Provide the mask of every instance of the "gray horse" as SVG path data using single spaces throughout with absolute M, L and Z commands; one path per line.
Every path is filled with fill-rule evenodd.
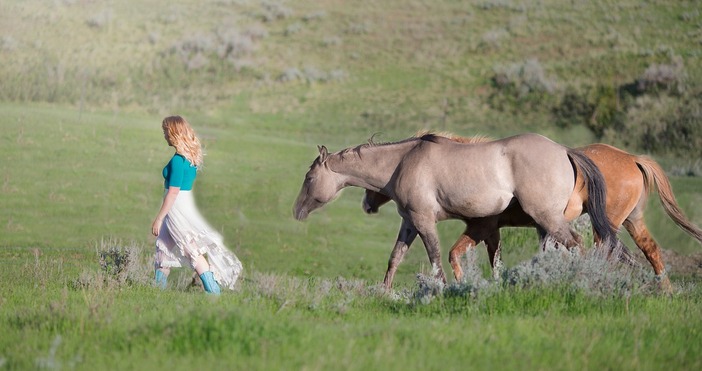
M 466 145 L 432 134 L 427 134 L 398 142 L 381 144 L 365 144 L 330 154 L 324 146 L 318 147 L 319 153 L 306 175 L 293 209 L 296 220 L 304 220 L 310 212 L 333 200 L 342 188 L 355 186 L 387 195 L 395 202 L 402 221 L 397 240 L 389 261 L 384 283 L 387 288 L 391 288 L 394 275 L 400 262 L 417 235 L 423 240 L 432 267 L 437 267 L 437 277 L 447 282 L 441 263 L 437 222 L 448 219 L 468 220 L 478 218 L 489 219 L 517 206 L 532 219 L 543 237 L 549 236 L 568 248 L 577 246 L 579 237 L 572 233 L 564 212 L 575 186 L 576 176 L 580 171 L 590 194 L 587 206 L 596 231 L 609 248 L 616 242 L 616 235 L 605 213 L 605 191 L 603 178 L 597 167 L 586 157 L 579 152 L 558 144 L 540 135 L 525 134 L 490 142 Z

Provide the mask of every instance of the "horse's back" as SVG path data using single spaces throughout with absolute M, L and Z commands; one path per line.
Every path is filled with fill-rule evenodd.
M 628 153 L 615 147 L 605 144 L 597 143 L 580 148 L 585 155 L 592 160 L 599 169 L 605 179 L 607 187 L 607 192 L 612 195 L 635 194 L 637 198 L 641 196 L 644 191 L 644 179 L 637 163 L 637 156 Z
M 610 145 L 598 143 L 578 148 L 589 158 L 594 162 L 602 174 L 605 181 L 607 196 L 607 203 L 606 207 L 608 215 L 614 224 L 620 225 L 636 206 L 644 206 L 646 195 L 644 177 L 636 161 L 637 157 Z
M 462 144 L 443 138 L 424 146 L 423 151 L 418 153 L 418 159 L 424 163 L 428 170 L 444 172 L 444 176 L 451 178 L 469 176 L 474 178 L 478 176 L 498 184 L 509 183 L 512 189 L 523 186 L 534 185 L 546 186 L 550 183 L 559 183 L 565 180 L 572 192 L 573 169 L 568 157 L 567 148 L 539 134 L 527 133 L 489 142 L 472 144 Z
M 403 159 L 408 172 L 400 174 L 399 193 L 409 195 L 423 194 L 427 199 L 434 198 L 451 213 L 459 214 L 461 210 L 471 210 L 468 216 L 475 217 L 482 213 L 493 215 L 502 211 L 517 197 L 526 210 L 546 209 L 563 211 L 573 188 L 574 179 L 572 166 L 568 158 L 567 149 L 545 137 L 535 134 L 523 134 L 490 142 L 474 144 L 462 144 L 443 138 L 434 138 L 419 144 L 415 150 Z

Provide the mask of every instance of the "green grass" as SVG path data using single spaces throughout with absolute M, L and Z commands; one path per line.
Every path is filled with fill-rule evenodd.
M 9 254 L 5 249 L 2 261 L 15 260 L 13 285 L 2 286 L 0 311 L 3 327 L 0 358 L 8 369 L 48 368 L 97 369 L 169 368 L 186 369 L 202 364 L 217 368 L 278 369 L 283 368 L 343 369 L 386 368 L 390 369 L 459 368 L 468 363 L 474 368 L 600 369 L 615 366 L 620 369 L 659 369 L 669 367 L 692 369 L 699 368 L 701 296 L 700 288 L 686 289 L 670 297 L 635 294 L 629 297 L 595 296 L 569 287 L 487 290 L 475 296 L 440 296 L 428 304 L 394 299 L 361 281 L 314 278 L 293 278 L 282 275 L 257 275 L 249 273 L 236 291 L 213 299 L 196 290 L 170 289 L 164 291 L 140 284 L 119 286 L 106 276 L 106 284 L 74 289 L 75 260 L 55 251 L 36 256 L 26 250 Z M 9 281 L 7 268 L 2 270 L 3 280 Z
M 418 275 L 431 271 L 421 241 L 414 243 L 397 273 L 394 292 L 386 295 L 378 289 L 401 221 L 391 204 L 372 217 L 361 212 L 361 190 L 351 189 L 301 223 L 292 219 L 292 205 L 319 143 L 333 151 L 362 143 L 377 132 L 381 141 L 399 140 L 425 128 L 500 137 L 533 130 L 572 147 L 591 143 L 596 137 L 584 125 L 558 128 L 546 108 L 537 104 L 517 112 L 496 110 L 489 104 L 495 67 L 537 58 L 546 76 L 560 87 L 617 86 L 634 81 L 650 65 L 682 58 L 690 91 L 701 87 L 699 10 L 696 1 L 542 2 L 496 1 L 326 1 L 266 2 L 257 0 L 114 2 L 74 1 L 32 2 L 11 0 L 0 3 L 0 282 L 0 369 L 340 369 L 700 369 L 702 296 L 698 275 L 680 274 L 668 266 L 677 291 L 670 297 L 652 293 L 650 267 L 642 267 L 648 281 L 603 294 L 588 292 L 575 282 L 549 287 L 492 286 L 464 295 L 449 291 L 434 297 L 419 297 Z M 198 176 L 196 191 L 198 207 L 244 264 L 245 273 L 237 289 L 214 300 L 191 286 L 188 269 L 175 271 L 165 292 L 150 287 L 152 238 L 149 227 L 162 199 L 161 169 L 172 153 L 162 138 L 159 121 L 168 114 L 183 114 L 192 122 L 206 147 L 205 169 Z M 201 46 L 233 31 L 257 33 L 250 49 L 232 63 L 209 51 L 207 67 L 189 69 L 171 47 L 190 41 Z M 681 254 L 699 253 L 700 245 L 673 225 L 652 194 L 645 220 L 660 245 Z M 529 261 L 538 250 L 535 230 L 518 228 L 502 230 L 503 258 L 508 269 Z M 100 268 L 99 253 L 114 245 L 138 250 L 138 279 L 119 281 Z M 695 224 L 702 226 L 700 177 L 672 177 L 673 189 L 682 209 Z M 447 251 L 464 226 L 458 221 L 439 223 L 444 266 L 448 268 Z M 691 160 L 653 154 L 668 170 Z M 294 67 L 306 75 L 302 80 L 281 83 L 279 76 Z M 479 271 L 488 278 L 487 254 L 481 244 L 476 251 Z M 342 71 L 345 78 L 324 80 L 331 71 Z
M 71 368 L 104 367 L 122 369 L 151 365 L 157 368 L 187 368 L 203 362 L 214 367 L 232 365 L 257 369 L 284 368 L 330 368 L 342 361 L 346 368 L 433 368 L 440 364 L 458 368 L 468 362 L 478 368 L 594 368 L 615 364 L 624 369 L 656 369 L 671 365 L 691 369 L 699 365 L 700 290 L 697 285 L 676 281 L 681 290 L 670 298 L 641 293 L 600 297 L 566 288 L 507 289 L 471 297 L 443 297 L 426 305 L 389 298 L 370 289 L 381 280 L 400 221 L 391 204 L 375 216 L 365 216 L 360 208 L 361 190 L 350 189 L 302 223 L 293 220 L 291 208 L 306 169 L 316 154 L 315 144 L 295 135 L 273 135 L 251 119 L 229 125 L 218 119 L 197 116 L 193 119 L 207 146 L 206 168 L 198 177 L 197 198 L 202 211 L 244 263 L 246 271 L 239 290 L 214 300 L 183 285 L 190 278 L 187 269 L 177 272 L 169 289 L 162 293 L 143 284 L 76 287 L 75 283 L 99 270 L 96 252 L 106 246 L 105 238 L 133 242 L 145 257 L 141 267 L 148 275 L 153 238 L 148 235 L 150 222 L 161 201 L 160 169 L 171 153 L 161 138 L 158 118 L 124 114 L 82 113 L 56 106 L 3 104 L 1 108 L 3 123 L 2 156 L 10 160 L 3 164 L 2 220 L 2 286 L 0 297 L 3 337 L 0 358 L 11 369 L 41 367 L 46 362 Z M 700 250 L 688 236 L 681 235 L 651 199 L 649 223 L 662 246 L 684 253 Z M 529 229 L 514 229 L 503 232 L 503 256 L 509 268 L 536 253 L 536 233 Z M 428 271 L 424 249 L 417 241 L 398 272 L 396 292 L 414 291 L 416 273 Z M 673 178 L 675 193 L 691 219 L 701 224 L 692 206 L 700 195 L 698 178 Z M 450 221 L 439 224 L 444 253 L 462 228 L 461 222 Z M 487 258 L 480 246 L 478 263 L 487 278 Z M 354 282 L 367 289 L 343 288 L 343 282 Z M 329 291 L 320 289 L 326 279 Z M 264 286 L 271 280 L 279 286 Z

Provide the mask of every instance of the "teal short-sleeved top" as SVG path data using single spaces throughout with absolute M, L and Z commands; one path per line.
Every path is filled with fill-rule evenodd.
M 197 168 L 190 163 L 185 157 L 180 154 L 176 153 L 163 169 L 164 185 L 167 190 L 170 187 L 180 187 L 180 189 L 186 191 L 191 190 L 196 177 Z

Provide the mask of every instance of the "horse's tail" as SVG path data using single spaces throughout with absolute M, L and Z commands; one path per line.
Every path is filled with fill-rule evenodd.
M 636 156 L 636 162 L 644 177 L 644 182 L 647 193 L 651 193 L 654 189 L 654 185 L 658 190 L 658 194 L 662 205 L 665 211 L 677 225 L 687 233 L 702 243 L 702 230 L 688 220 L 679 206 L 673 193 L 671 185 L 668 178 L 663 170 L 657 162 L 645 156 Z
M 578 171 L 584 180 L 588 195 L 586 203 L 586 210 L 589 214 L 594 231 L 599 235 L 605 247 L 612 251 L 617 247 L 618 241 L 616 234 L 616 229 L 611 222 L 606 213 L 606 187 L 603 175 L 593 161 L 578 150 L 574 149 L 568 149 L 568 155 L 577 173 Z

